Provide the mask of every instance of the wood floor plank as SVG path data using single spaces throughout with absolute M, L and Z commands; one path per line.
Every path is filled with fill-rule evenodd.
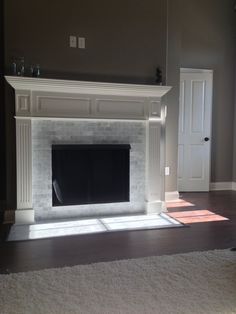
M 192 224 L 187 228 L 182 228 L 136 231 L 126 231 L 100 234 L 82 235 L 30 241 L 12 242 L 5 242 L 0 244 L 0 273 L 29 271 L 48 268 L 68 266 L 121 259 L 126 259 L 157 255 L 172 254 L 187 252 L 229 248 L 236 245 L 236 192 L 230 191 L 219 191 L 207 193 L 182 193 L 181 198 L 187 202 L 183 202 L 183 207 L 173 207 L 169 209 L 170 212 L 179 211 L 208 210 L 230 219 L 227 221 L 203 222 Z M 187 203 L 192 203 L 189 207 Z

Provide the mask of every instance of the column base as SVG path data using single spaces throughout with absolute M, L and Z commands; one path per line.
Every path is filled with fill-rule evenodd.
M 167 212 L 167 210 L 165 202 L 161 201 L 155 201 L 151 202 L 147 202 L 146 205 L 146 214 L 148 215 L 155 214 L 159 214 L 163 212 Z
M 35 222 L 34 214 L 34 210 L 32 209 L 17 209 L 15 212 L 15 224 L 31 224 Z

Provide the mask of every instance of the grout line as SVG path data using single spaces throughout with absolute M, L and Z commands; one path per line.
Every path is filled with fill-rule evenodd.
M 97 220 L 101 223 L 101 224 L 106 230 L 104 231 L 110 231 L 108 227 L 107 227 L 105 223 L 102 223 L 104 222 L 100 219 Z

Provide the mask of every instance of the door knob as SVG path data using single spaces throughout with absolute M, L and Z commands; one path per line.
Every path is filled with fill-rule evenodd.
M 204 140 L 206 142 L 208 142 L 210 139 L 207 137 L 205 137 Z

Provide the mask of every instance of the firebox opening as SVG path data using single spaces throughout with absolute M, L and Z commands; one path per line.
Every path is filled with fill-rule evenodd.
M 63 206 L 89 204 L 129 202 L 130 198 L 130 144 L 119 144 L 115 145 L 105 144 L 99 145 L 52 145 L 52 196 L 53 206 Z

